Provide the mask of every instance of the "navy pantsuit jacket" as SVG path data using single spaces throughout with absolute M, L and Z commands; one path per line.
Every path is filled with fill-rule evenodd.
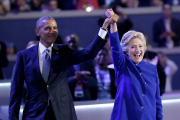
M 103 47 L 106 41 L 101 39 L 99 36 L 96 36 L 94 40 L 87 48 L 83 50 L 77 51 L 72 50 L 69 46 L 65 45 L 53 45 L 51 59 L 51 67 L 48 80 L 47 84 L 44 81 L 40 71 L 39 65 L 38 48 L 38 44 L 31 48 L 22 51 L 17 54 L 17 59 L 16 64 L 14 68 L 11 86 L 10 100 L 9 109 L 9 120 L 19 120 L 19 112 L 22 93 L 23 87 L 24 80 L 27 86 L 27 100 L 24 108 L 23 115 L 23 120 L 43 120 L 48 104 L 48 100 L 50 99 L 52 104 L 53 109 L 57 120 L 77 120 L 76 116 L 73 102 L 68 85 L 67 79 L 66 79 L 68 68 L 73 65 L 94 59 L 99 50 Z
M 119 39 L 118 32 L 113 33 L 109 34 L 111 47 L 112 56 L 115 70 L 117 87 L 117 91 L 115 99 L 114 107 L 111 116 L 111 120 L 163 120 L 162 111 L 162 105 L 160 96 L 159 85 L 158 75 L 157 73 L 156 66 L 142 60 L 139 64 L 135 64 L 128 56 L 124 54 L 120 45 L 120 41 Z

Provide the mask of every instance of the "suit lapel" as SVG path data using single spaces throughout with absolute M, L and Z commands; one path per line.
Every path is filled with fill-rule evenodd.
M 51 69 L 50 70 L 48 82 L 47 81 L 48 84 L 51 83 L 58 74 L 58 72 L 54 72 L 57 66 L 57 64 L 56 64 L 58 60 L 60 57 L 59 53 L 59 49 L 54 43 L 52 49 L 51 62 Z
M 39 61 L 38 48 L 39 44 L 35 45 L 31 50 L 30 59 L 31 57 L 32 63 L 32 67 L 35 67 L 32 69 L 37 71 L 33 73 L 37 73 L 37 75 L 35 75 L 36 79 L 39 80 L 43 80 L 44 82 L 42 75 L 40 71 Z

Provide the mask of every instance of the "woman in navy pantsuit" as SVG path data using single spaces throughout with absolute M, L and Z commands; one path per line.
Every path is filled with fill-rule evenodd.
M 159 85 L 158 74 L 155 66 L 149 63 L 144 61 L 143 58 L 146 48 L 146 41 L 144 35 L 140 32 L 133 31 L 129 31 L 123 35 L 121 42 L 120 42 L 118 34 L 117 29 L 116 23 L 112 23 L 109 36 L 110 38 L 111 50 L 116 74 L 117 92 L 116 96 L 113 110 L 111 116 L 111 120 L 161 120 L 163 119 L 162 112 L 162 105 L 160 96 Z M 111 9 L 106 12 L 106 16 L 111 17 L 114 13 Z

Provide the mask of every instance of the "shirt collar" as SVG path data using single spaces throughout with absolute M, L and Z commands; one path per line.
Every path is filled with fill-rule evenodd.
M 170 23 L 171 22 L 171 18 L 165 19 L 167 18 L 163 18 L 164 22 L 169 22 Z
M 40 42 L 39 41 L 39 46 L 40 54 L 43 54 L 45 49 L 46 49 L 46 47 Z M 50 50 L 50 53 L 52 51 L 53 43 L 52 43 L 50 47 L 47 48 Z

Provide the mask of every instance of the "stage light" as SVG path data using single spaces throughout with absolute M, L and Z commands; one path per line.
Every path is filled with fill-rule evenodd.
M 86 11 L 89 12 L 91 12 L 93 10 L 93 6 L 88 6 L 87 8 L 86 6 Z

